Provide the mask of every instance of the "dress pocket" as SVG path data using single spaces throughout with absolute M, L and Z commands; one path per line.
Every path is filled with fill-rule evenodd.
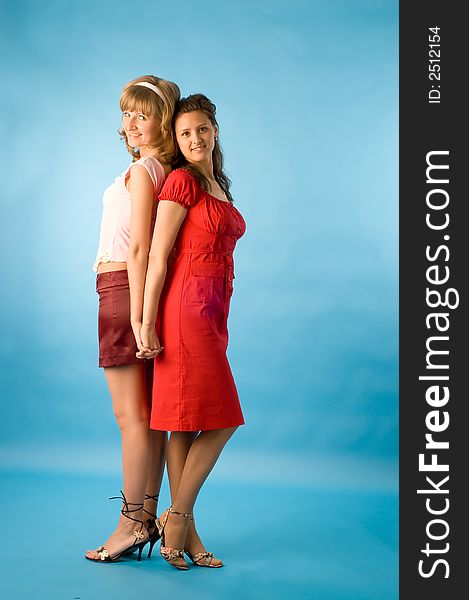
M 224 264 L 218 263 L 194 262 L 190 265 L 190 278 L 188 288 L 188 301 L 192 303 L 209 304 L 222 304 L 224 295 L 225 268 Z

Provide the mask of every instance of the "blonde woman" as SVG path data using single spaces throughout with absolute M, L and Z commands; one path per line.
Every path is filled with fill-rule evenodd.
M 104 370 L 122 440 L 123 490 L 120 497 L 123 504 L 117 527 L 101 547 L 86 552 L 87 559 L 99 562 L 111 562 L 136 549 L 140 560 L 143 547 L 150 541 L 149 555 L 159 536 L 155 523 L 158 497 L 164 468 L 167 434 L 163 431 L 149 431 L 152 377 L 152 361 L 143 361 L 136 357 L 138 350 L 134 335 L 140 336 L 142 317 L 141 312 L 149 250 L 155 217 L 158 195 L 170 168 L 169 163 L 174 154 L 174 138 L 171 125 L 174 109 L 181 92 L 176 84 L 154 76 L 143 76 L 126 83 L 121 95 L 122 127 L 120 132 L 133 161 L 104 192 L 102 217 L 99 246 L 94 268 L 97 273 L 97 289 L 99 296 L 98 329 L 99 345 L 99 364 Z

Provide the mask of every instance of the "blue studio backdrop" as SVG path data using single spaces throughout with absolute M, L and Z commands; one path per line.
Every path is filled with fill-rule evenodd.
M 183 95 L 201 91 L 216 103 L 222 144 L 236 205 L 247 221 L 247 231 L 235 250 L 235 287 L 229 321 L 229 354 L 246 419 L 224 452 L 198 503 L 215 546 L 228 519 L 233 537 L 225 542 L 233 567 L 216 576 L 225 598 L 244 593 L 244 598 L 300 598 L 378 600 L 397 597 L 397 40 L 397 3 L 393 0 L 283 0 L 168 2 L 143 0 L 137 4 L 99 0 L 63 1 L 1 0 L 0 11 L 3 92 L 0 98 L 2 143 L 1 237 L 3 264 L 0 349 L 2 406 L 0 464 L 6 485 L 5 500 L 17 503 L 23 492 L 58 497 L 72 494 L 74 528 L 55 542 L 66 547 L 61 578 L 47 598 L 80 597 L 97 597 L 106 588 L 114 599 L 128 598 L 133 580 L 99 573 L 81 558 L 85 547 L 99 542 L 115 519 L 116 507 L 96 503 L 119 487 L 119 436 L 103 374 L 97 367 L 95 276 L 91 269 L 97 247 L 103 191 L 130 159 L 116 131 L 120 127 L 119 94 L 125 82 L 141 74 L 154 74 L 177 82 Z M 25 598 L 45 582 L 44 567 L 37 563 L 36 582 L 7 578 L 3 586 Z M 283 545 L 306 548 L 312 543 L 312 556 L 292 558 L 285 571 L 276 566 Z M 143 587 L 159 576 L 163 590 L 169 573 L 146 567 Z M 251 547 L 250 570 L 236 560 Z M 210 522 L 216 496 L 218 524 Z M 11 575 L 8 552 L 0 560 Z M 207 574 L 196 574 L 203 592 Z M 262 539 L 278 556 L 266 554 Z M 201 597 L 218 598 L 217 592 L 204 592 Z

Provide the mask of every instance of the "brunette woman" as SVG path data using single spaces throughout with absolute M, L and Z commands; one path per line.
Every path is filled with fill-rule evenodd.
M 174 120 L 175 133 L 179 151 L 176 167 L 168 177 L 161 192 L 145 284 L 143 322 L 138 342 L 142 357 L 150 351 L 161 352 L 155 359 L 155 372 L 151 426 L 155 431 L 171 431 L 168 449 L 168 468 L 172 505 L 160 518 L 162 543 L 160 552 L 167 562 L 179 569 L 188 569 L 184 553 L 199 567 L 221 567 L 222 562 L 205 549 L 196 531 L 193 516 L 193 507 L 200 489 L 216 462 L 223 448 L 238 426 L 244 422 L 236 388 L 226 354 L 228 339 L 227 322 L 234 275 L 232 254 L 237 240 L 243 235 L 245 228 L 243 217 L 235 207 L 229 190 L 230 182 L 223 170 L 223 157 L 218 139 L 219 129 L 215 116 L 215 105 L 203 95 L 197 94 L 181 100 L 177 105 Z

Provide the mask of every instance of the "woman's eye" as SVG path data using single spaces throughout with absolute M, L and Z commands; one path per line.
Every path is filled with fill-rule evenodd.
M 123 117 L 128 118 L 130 116 L 129 112 L 125 111 L 122 114 Z
M 146 119 L 145 115 L 141 114 L 139 114 L 138 117 L 139 120 L 144 120 Z
M 201 127 L 200 130 L 202 132 L 204 132 L 208 129 L 205 127 Z

